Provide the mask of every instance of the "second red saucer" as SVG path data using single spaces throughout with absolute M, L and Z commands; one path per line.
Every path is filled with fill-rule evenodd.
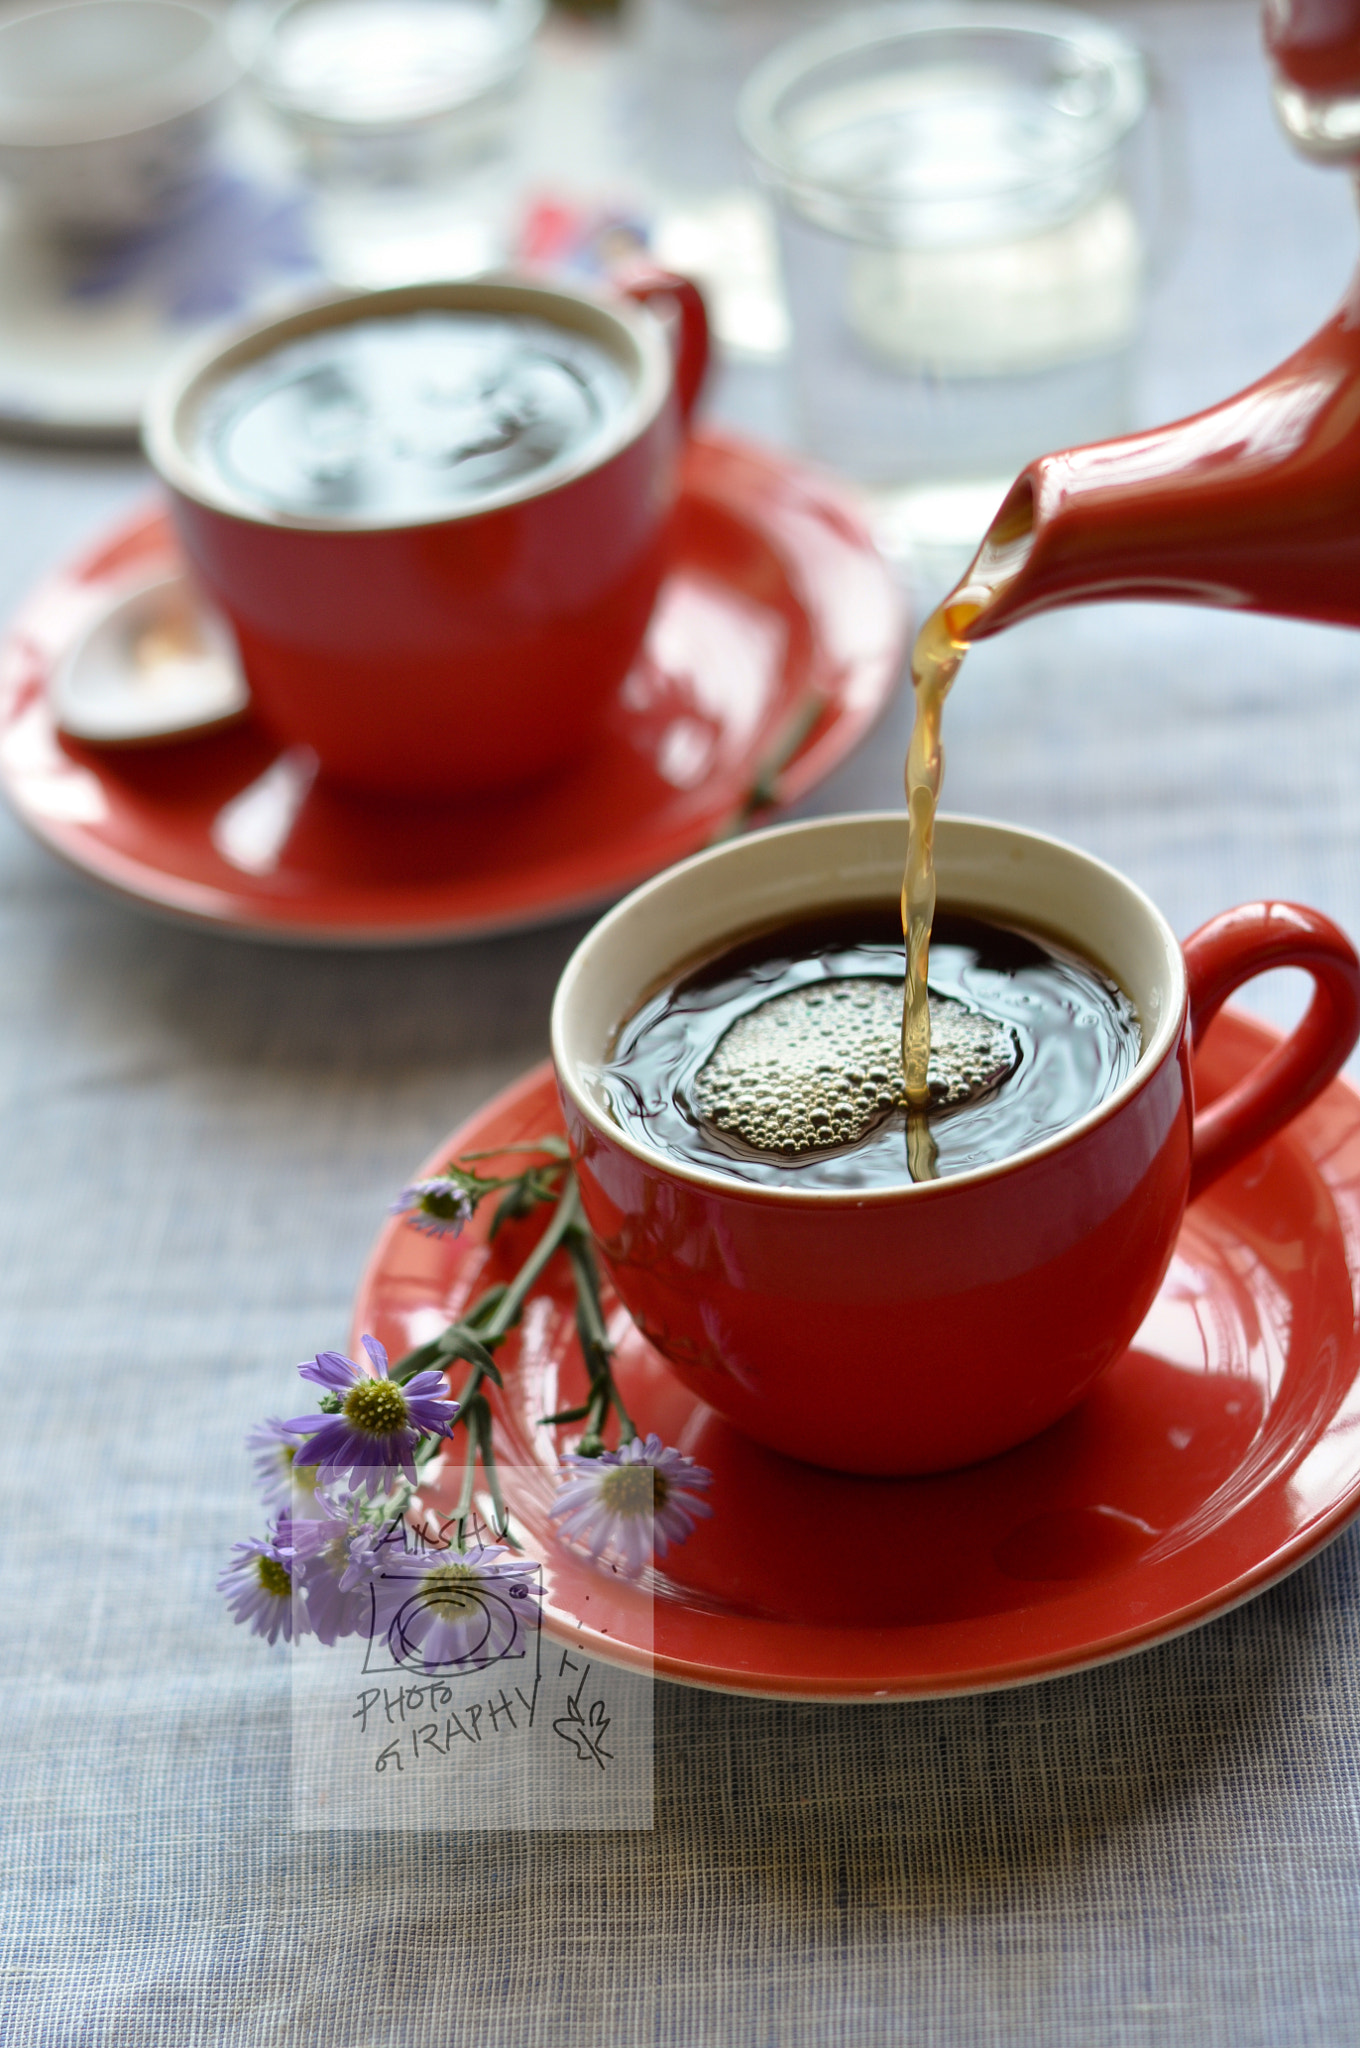
M 589 755 L 551 782 L 497 803 L 380 801 L 317 783 L 305 752 L 284 751 L 248 721 L 195 738 L 111 751 L 84 745 L 56 730 L 51 685 L 67 651 L 129 584 L 180 562 L 165 514 L 150 509 L 41 587 L 13 624 L 0 653 L 0 786 L 20 818 L 53 853 L 135 903 L 191 921 L 285 941 L 375 946 L 431 942 L 543 923 L 601 904 L 768 808 L 801 799 L 850 753 L 886 704 L 901 674 L 907 622 L 899 593 L 859 522 L 830 483 L 779 454 L 704 435 L 688 451 L 677 560 L 663 588 L 645 646 Z

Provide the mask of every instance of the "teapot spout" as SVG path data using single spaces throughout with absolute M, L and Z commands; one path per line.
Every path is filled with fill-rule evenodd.
M 980 639 L 1033 614 L 1076 603 L 1135 599 L 1171 601 L 1265 612 L 1353 626 L 1360 625 L 1360 283 L 1357 277 L 1338 313 L 1298 352 L 1253 386 L 1207 411 L 1151 431 L 1041 457 L 1021 472 L 996 516 L 958 593 L 968 599 L 968 639 Z

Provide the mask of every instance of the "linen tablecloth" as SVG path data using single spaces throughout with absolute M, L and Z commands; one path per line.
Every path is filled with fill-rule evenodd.
M 1360 2036 L 1360 1529 L 1249 1606 L 1115 1666 L 992 1697 L 870 1707 L 772 1704 L 657 1686 L 655 1824 L 650 1834 L 298 1834 L 289 1827 L 289 1661 L 232 1626 L 213 1587 L 231 1543 L 258 1526 L 243 1430 L 290 1402 L 295 1360 L 344 1341 L 357 1274 L 390 1196 L 438 1137 L 544 1052 L 550 992 L 581 924 L 481 943 L 378 955 L 263 947 L 158 923 L 95 892 L 0 818 L 0 1313 L 3 1317 L 3 1946 L 0 2037 L 20 2048 L 565 2048 L 872 2043 L 1335 2048 Z M 1360 638 L 1290 623 L 1127 606 L 1037 621 L 978 651 L 948 709 L 947 805 L 1065 834 L 1129 871 L 1184 933 L 1227 902 L 1274 893 L 1311 901 L 1360 933 Z M 1148 420 L 1224 396 L 1311 331 L 1340 295 L 1357 242 L 1346 180 L 1295 163 L 1273 125 L 1252 7 L 1198 3 L 1127 11 L 1180 95 L 1187 149 L 1180 233 L 1155 292 L 1139 405 Z M 0 454 L 0 610 L 147 486 L 134 461 L 11 447 Z M 809 810 L 895 804 L 908 717 L 902 702 Z M 1251 999 L 1283 1019 L 1296 997 L 1261 987 Z M 750 375 L 717 403 L 747 417 Z

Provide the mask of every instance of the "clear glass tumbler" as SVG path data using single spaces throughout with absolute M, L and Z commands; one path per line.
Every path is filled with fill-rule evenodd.
M 1107 24 L 1061 8 L 960 4 L 887 6 L 854 13 L 780 47 L 747 80 L 738 111 L 744 143 L 777 204 L 793 335 L 793 373 L 804 447 L 876 494 L 881 536 L 891 551 L 965 547 L 978 539 L 1018 467 L 1045 449 L 1116 434 L 1128 424 L 1130 360 L 1144 293 L 1147 236 L 1129 173 L 1129 146 L 1148 105 L 1148 75 L 1138 50 Z
M 294 144 L 314 199 L 313 230 L 324 270 L 342 282 L 370 287 L 475 272 L 505 258 L 514 116 L 545 0 L 285 0 L 267 16 L 251 68 L 261 96 Z

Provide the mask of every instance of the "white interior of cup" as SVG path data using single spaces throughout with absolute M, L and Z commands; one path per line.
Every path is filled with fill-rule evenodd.
M 263 525 L 307 530 L 356 532 L 449 523 L 540 496 L 602 466 L 644 432 L 662 409 L 673 380 L 670 344 L 658 320 L 630 300 L 605 303 L 584 294 L 511 278 L 493 276 L 461 281 L 422 283 L 363 293 L 331 292 L 283 314 L 222 331 L 173 360 L 152 389 L 143 418 L 143 444 L 151 462 L 171 488 L 207 507 Z M 275 508 L 240 493 L 196 452 L 201 408 L 227 379 L 285 346 L 332 327 L 442 310 L 531 318 L 587 336 L 609 352 L 624 369 L 629 385 L 628 401 L 574 457 L 477 495 L 469 504 L 359 518 Z
M 818 820 L 768 830 L 703 853 L 644 884 L 600 921 L 571 956 L 558 987 L 552 1017 L 552 1050 L 559 1078 L 586 1118 L 640 1158 L 664 1159 L 611 1122 L 592 1083 L 592 1072 L 607 1058 L 619 1028 L 648 995 L 749 932 L 842 905 L 897 899 L 906 851 L 906 816 L 889 812 Z M 1173 1045 L 1183 1013 L 1186 987 L 1182 956 L 1173 932 L 1149 898 L 1113 869 L 1061 841 L 982 821 L 941 817 L 934 846 L 940 903 L 1063 941 L 1115 977 L 1138 1009 L 1144 1047 L 1132 1076 L 1084 1118 L 1022 1157 L 1068 1142 L 1075 1132 L 1111 1113 Z M 663 1163 L 678 1176 L 731 1190 L 732 1182 L 667 1156 Z M 898 1199 L 910 1190 L 857 1191 L 854 1199 Z M 796 1199 L 843 1201 L 841 1192 L 798 1190 Z M 1010 1167 L 1009 1162 L 951 1179 L 950 1185 Z

